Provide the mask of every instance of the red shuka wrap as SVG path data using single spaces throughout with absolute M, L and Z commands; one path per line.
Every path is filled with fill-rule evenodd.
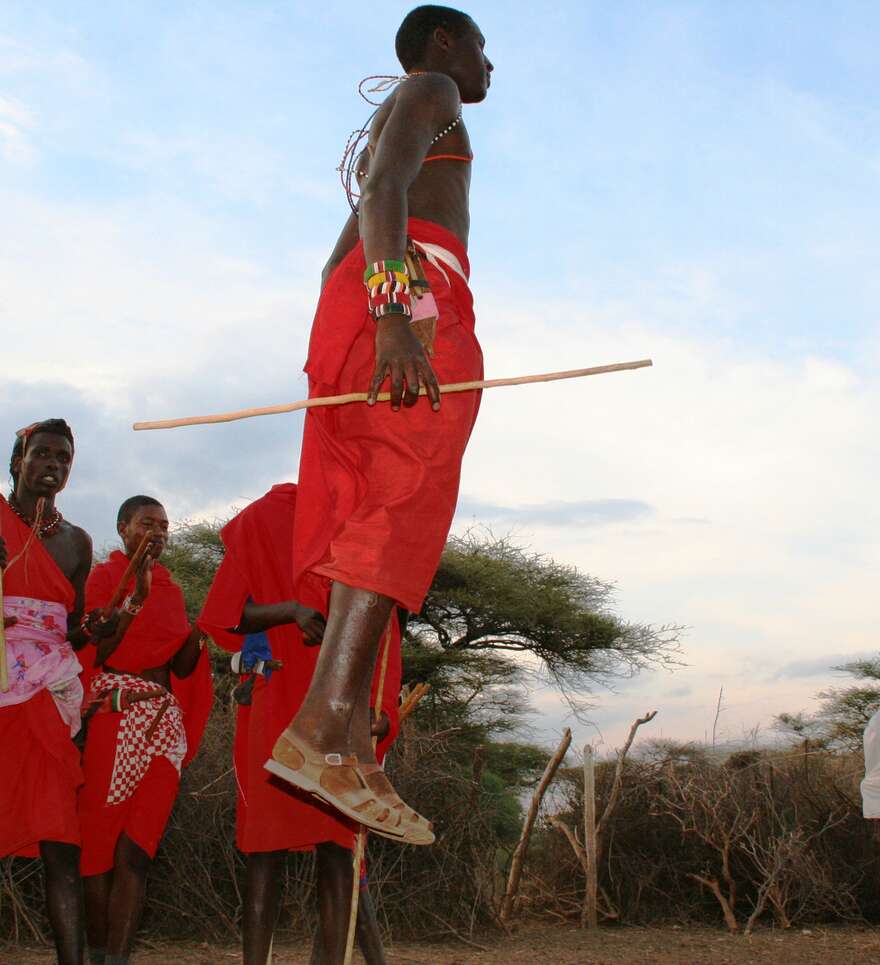
M 116 841 L 123 832 L 151 856 L 155 855 L 177 793 L 180 774 L 165 756 L 154 757 L 133 794 L 124 802 L 110 805 L 106 803 L 116 758 L 118 733 L 123 717 L 121 713 L 98 712 L 89 720 L 83 764 L 86 780 L 80 796 L 79 808 L 83 842 L 81 870 L 84 875 L 100 874 L 112 867 Z M 157 562 L 153 564 L 151 590 L 142 610 L 133 620 L 121 642 L 106 663 L 115 670 L 136 675 L 168 663 L 187 638 L 190 631 L 181 590 L 165 567 Z M 214 697 L 208 652 L 204 649 L 191 676 L 181 679 L 170 673 L 172 694 L 181 707 L 187 746 L 182 765 L 188 764 L 198 749 Z M 91 571 L 86 587 L 86 611 L 108 604 L 130 560 L 118 550 Z M 96 647 L 92 643 L 83 650 L 84 684 L 87 695 L 89 681 L 95 674 Z
M 298 625 L 283 625 L 267 631 L 274 659 L 283 660 L 283 668 L 272 673 L 268 683 L 263 675 L 256 678 L 251 705 L 238 707 L 234 751 L 234 761 L 238 787 L 236 844 L 244 853 L 307 849 L 326 841 L 352 848 L 355 827 L 331 809 L 272 776 L 263 766 L 270 756 L 274 742 L 301 705 L 313 675 L 320 648 L 306 646 Z M 244 637 L 228 632 L 239 623 L 247 599 L 267 605 L 293 599 L 291 535 L 295 513 L 297 486 L 280 483 L 241 512 L 220 531 L 226 552 L 197 623 L 219 646 L 233 653 L 241 649 Z M 401 676 L 400 637 L 397 619 L 392 620 L 391 644 L 383 690 L 382 708 L 390 723 L 389 733 L 377 749 L 380 761 L 399 728 L 397 710 Z M 325 578 L 306 576 L 308 605 L 327 615 L 330 585 Z M 378 666 L 372 689 L 375 702 L 379 671 Z
M 436 570 L 451 524 L 458 495 L 461 461 L 479 409 L 479 392 L 444 395 L 439 413 L 422 397 L 413 408 L 393 412 L 389 404 L 354 404 L 309 409 L 305 420 L 294 543 L 294 575 L 297 598 L 309 603 L 302 575 L 309 572 L 391 597 L 413 613 L 419 611 Z M 307 363 L 310 397 L 367 391 L 375 366 L 375 323 L 368 313 L 363 277 L 366 262 L 360 242 L 337 267 L 322 292 L 313 326 Z M 423 266 L 440 312 L 431 363 L 440 384 L 480 379 L 483 371 L 481 351 L 475 335 L 472 298 L 466 281 L 454 270 L 444 267 L 445 275 L 423 258 Z M 439 245 L 456 257 L 467 274 L 468 262 L 463 246 L 451 232 L 431 222 L 409 218 L 408 235 L 416 241 Z
M 0 857 L 11 855 L 34 857 L 39 854 L 39 842 L 46 841 L 80 844 L 80 833 L 76 812 L 77 788 L 82 782 L 79 752 L 72 741 L 70 727 L 62 719 L 50 693 L 44 689 L 25 702 L 0 708 L 0 745 L 3 749 L 2 778 L 0 782 Z M 75 606 L 75 589 L 39 540 L 34 540 L 25 554 L 3 572 L 4 595 L 34 598 L 62 604 L 69 614 Z M 11 561 L 22 549 L 31 531 L 11 510 L 0 495 L 0 529 Z

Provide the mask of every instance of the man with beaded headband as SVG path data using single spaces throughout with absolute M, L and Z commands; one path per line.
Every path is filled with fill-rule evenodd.
M 484 37 L 470 16 L 450 8 L 431 5 L 415 8 L 404 20 L 396 36 L 396 52 L 407 74 L 377 110 L 368 126 L 366 150 L 354 159 L 360 196 L 328 263 L 306 360 L 310 397 L 368 390 L 369 404 L 310 410 L 306 418 L 295 523 L 294 576 L 297 600 L 321 610 L 321 600 L 308 594 L 316 576 L 331 587 L 324 639 L 311 685 L 299 711 L 277 742 L 266 768 L 293 784 L 315 794 L 352 819 L 394 840 L 409 840 L 411 826 L 425 821 L 404 805 L 376 762 L 370 741 L 369 686 L 381 638 L 395 603 L 417 613 L 435 572 L 455 510 L 462 457 L 478 411 L 477 392 L 440 398 L 438 383 L 480 379 L 483 360 L 475 334 L 466 249 L 469 227 L 470 142 L 461 116 L 462 105 L 485 99 L 493 67 L 484 54 Z M 390 406 L 374 403 L 385 381 L 390 379 Z
M 81 965 L 83 953 L 83 918 L 79 863 L 80 838 L 76 809 L 77 788 L 83 782 L 78 753 L 72 739 L 80 729 L 81 667 L 73 651 L 83 645 L 97 625 L 96 617 L 82 619 L 85 583 L 92 561 L 92 544 L 87 532 L 65 520 L 55 506 L 55 498 L 67 483 L 74 455 L 73 434 L 64 419 L 49 419 L 18 431 L 9 467 L 13 485 L 8 501 L 0 497 L 0 563 L 3 567 L 3 604 L 9 688 L 0 692 L 0 745 L 3 749 L 3 779 L 0 783 L 0 856 L 41 856 L 44 865 L 48 914 L 61 965 Z

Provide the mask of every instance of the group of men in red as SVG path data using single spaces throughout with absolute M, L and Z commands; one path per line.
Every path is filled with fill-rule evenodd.
M 356 159 L 359 198 L 325 269 L 306 365 L 310 397 L 368 390 L 368 403 L 312 409 L 306 420 L 297 486 L 277 485 L 223 527 L 225 555 L 201 614 L 191 628 L 181 591 L 159 560 L 168 538 L 168 514 L 156 498 L 135 495 L 121 503 L 116 523 L 123 548 L 93 568 L 89 535 L 64 519 L 54 505 L 74 462 L 74 436 L 64 420 L 46 420 L 17 433 L 10 466 L 12 486 L 8 500 L 0 498 L 0 540 L 7 677 L 0 682 L 0 739 L 6 739 L 6 779 L 0 786 L 0 855 L 41 855 L 45 868 L 48 912 L 61 965 L 81 965 L 87 933 L 90 961 L 99 965 L 128 963 L 144 899 L 146 876 L 177 794 L 181 770 L 196 752 L 213 701 L 207 636 L 255 674 L 241 689 L 233 757 L 238 788 L 237 844 L 247 856 L 243 930 L 245 965 L 263 965 L 269 957 L 285 854 L 316 846 L 321 923 L 312 960 L 335 965 L 343 960 L 352 882 L 352 848 L 359 827 L 405 844 L 431 844 L 432 824 L 401 801 L 382 769 L 382 756 L 396 734 L 402 611 L 418 611 L 433 578 L 455 509 L 462 457 L 480 405 L 478 392 L 441 398 L 440 383 L 480 379 L 483 369 L 468 282 L 468 194 L 472 156 L 460 108 L 485 99 L 493 67 L 484 54 L 485 40 L 471 17 L 450 8 L 426 4 L 408 13 L 396 35 L 395 48 L 406 73 L 370 121 L 366 150 Z M 361 902 L 358 935 L 367 962 L 384 961 L 369 897 Z M 376 404 L 387 379 L 391 404 Z M 85 733 L 82 755 L 72 738 Z

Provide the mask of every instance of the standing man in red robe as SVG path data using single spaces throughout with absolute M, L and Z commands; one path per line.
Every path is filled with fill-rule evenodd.
M 324 631 L 329 585 L 323 578 L 309 578 L 312 606 L 304 606 L 293 599 L 291 536 L 296 506 L 296 486 L 281 483 L 243 510 L 220 531 L 225 553 L 198 621 L 220 647 L 237 654 L 240 670 L 253 666 L 256 659 L 280 661 L 280 669 L 259 668 L 242 688 L 236 724 L 234 762 L 237 786 L 237 847 L 247 855 L 243 918 L 243 965 L 265 965 L 280 902 L 284 866 L 288 851 L 316 849 L 320 926 L 315 942 L 315 962 L 335 962 L 344 954 L 352 880 L 353 825 L 330 809 L 271 776 L 263 767 L 276 737 L 308 689 Z M 381 711 L 377 725 L 381 758 L 397 732 L 397 703 L 401 674 L 399 629 L 395 620 L 385 644 L 390 647 L 382 688 Z M 364 889 L 359 903 L 358 940 L 368 965 L 384 964 L 382 945 L 368 892 Z M 372 700 L 377 700 L 378 673 L 373 683 Z
M 158 560 L 168 540 L 168 516 L 160 503 L 149 495 L 128 498 L 119 509 L 117 527 L 125 552 L 116 551 L 90 573 L 85 591 L 88 608 L 107 607 L 144 537 L 150 544 L 118 610 L 112 616 L 116 630 L 82 652 L 88 685 L 85 707 L 89 718 L 83 762 L 85 781 L 79 803 L 83 845 L 81 868 L 84 880 L 89 951 L 95 965 L 127 965 L 141 915 L 147 876 L 178 792 L 181 768 L 196 754 L 213 699 L 209 660 L 197 627 L 189 627 L 182 591 Z
M 76 812 L 77 789 L 82 781 L 79 753 L 71 738 L 80 730 L 80 666 L 73 649 L 85 643 L 89 622 L 81 629 L 85 583 L 92 561 L 92 543 L 85 531 L 65 520 L 55 506 L 55 498 L 67 483 L 74 455 L 73 434 L 64 419 L 49 419 L 19 431 L 12 452 L 10 467 L 13 485 L 8 502 L 0 495 L 0 563 L 3 567 L 3 609 L 9 689 L 0 693 L 0 744 L 3 748 L 3 778 L 0 782 L 0 856 L 41 857 L 44 866 L 48 915 L 60 965 L 81 965 L 83 956 L 83 910 L 79 871 L 80 835 Z
M 357 161 L 361 201 L 343 230 L 330 261 L 312 330 L 307 364 L 310 397 L 368 390 L 370 403 L 310 409 L 305 421 L 294 543 L 295 598 L 314 607 L 307 590 L 313 576 L 332 581 L 327 627 L 308 695 L 275 746 L 266 767 L 290 783 L 318 795 L 346 816 L 384 834 L 399 835 L 404 806 L 382 771 L 375 770 L 369 730 L 369 688 L 381 636 L 395 603 L 417 613 L 435 573 L 455 510 L 462 457 L 478 411 L 477 392 L 439 398 L 438 383 L 480 379 L 483 370 L 468 282 L 469 187 L 472 155 L 461 106 L 485 99 L 493 67 L 484 53 L 484 37 L 471 17 L 451 8 L 431 5 L 414 9 L 402 22 L 394 43 L 406 76 L 372 118 L 367 148 Z M 435 303 L 431 312 L 414 294 L 420 263 Z M 373 404 L 381 387 L 390 378 L 391 404 Z

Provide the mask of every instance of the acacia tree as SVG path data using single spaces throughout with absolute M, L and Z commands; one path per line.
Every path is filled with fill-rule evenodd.
M 466 535 L 449 539 L 434 581 L 420 613 L 411 618 L 413 644 L 429 651 L 473 656 L 490 653 L 503 656 L 531 655 L 534 671 L 560 690 L 575 712 L 585 708 L 585 697 L 598 685 L 612 686 L 613 680 L 628 677 L 649 666 L 675 664 L 681 627 L 629 623 L 618 616 L 613 610 L 613 585 L 540 554 L 531 553 L 503 538 L 472 531 Z
M 880 710 L 880 657 L 847 663 L 833 668 L 851 675 L 861 682 L 848 687 L 827 689 L 818 693 L 821 702 L 818 710 L 812 714 L 801 712 L 795 714 L 783 713 L 774 718 L 777 728 L 785 733 L 821 746 L 842 748 L 856 751 L 861 749 L 865 727 L 873 714 Z

